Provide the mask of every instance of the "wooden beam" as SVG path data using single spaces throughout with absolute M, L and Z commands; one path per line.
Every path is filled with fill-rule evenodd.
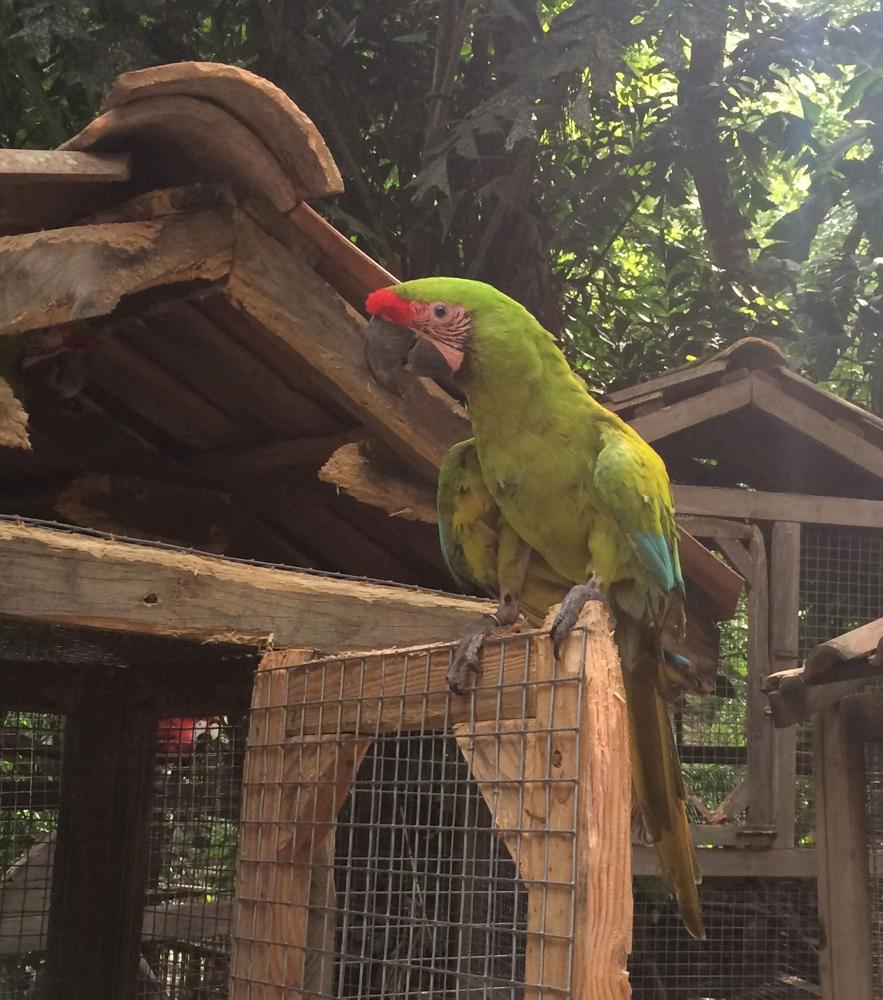
M 848 699 L 823 711 L 815 728 L 814 756 L 816 791 L 816 849 L 819 861 L 819 898 L 822 946 L 820 955 L 824 1000 L 874 1000 L 874 984 L 870 914 L 869 873 L 865 795 L 864 747 L 858 733 L 851 732 Z
M 673 491 L 676 508 L 679 514 L 701 515 L 707 517 L 741 518 L 751 520 L 783 521 L 876 528 L 883 529 L 883 501 L 734 489 L 685 485 L 673 485 Z
M 793 521 L 774 523 L 772 534 L 770 580 L 770 622 L 769 645 L 770 673 L 797 666 L 799 658 L 800 573 L 801 525 Z M 777 835 L 776 846 L 780 848 L 793 847 L 795 842 L 795 797 L 797 729 L 779 729 L 774 735 L 774 768 L 771 777 L 773 792 Z
M 748 818 L 752 827 L 770 828 L 773 824 L 773 727 L 767 712 L 767 701 L 762 688 L 763 681 L 770 671 L 770 627 L 768 566 L 764 538 L 759 528 L 755 524 L 749 546 L 750 573 L 748 580 L 748 674 L 746 743 L 748 751 L 747 774 L 749 789 Z
M 740 521 L 686 514 L 677 512 L 677 523 L 685 531 L 691 534 L 698 539 L 735 539 L 748 542 L 751 536 L 751 530 L 750 526 Z
M 847 673 L 849 661 L 871 660 L 883 644 L 883 618 L 879 618 L 849 632 L 818 645 L 807 656 L 805 671 L 805 678 L 808 683 L 824 683 L 827 679 L 836 680 Z
M 769 415 L 810 438 L 857 467 L 883 480 L 883 449 L 867 440 L 857 427 L 838 423 L 787 393 L 775 378 L 765 373 L 754 372 L 751 377 L 753 405 Z
M 653 442 L 698 424 L 749 405 L 752 399 L 752 382 L 749 376 L 662 408 L 644 416 L 637 417 L 628 423 L 647 441 Z
M 221 209 L 190 214 L 171 215 L 152 221 L 74 227 L 0 238 L 0 334 L 8 334 L 111 313 L 124 297 L 154 286 L 198 281 L 213 282 L 228 274 L 234 239 L 233 220 L 230 211 Z
M 734 848 L 700 848 L 696 852 L 703 879 L 756 877 L 763 878 L 815 878 L 817 874 L 817 851 L 810 848 L 795 848 L 784 850 L 742 850 Z M 653 847 L 635 844 L 632 849 L 632 859 L 634 874 L 640 876 L 659 875 L 658 859 Z
M 448 448 L 472 434 L 464 411 L 449 397 L 425 380 L 409 380 L 401 398 L 385 391 L 368 376 L 364 361 L 364 345 L 357 317 L 303 259 L 268 236 L 240 212 L 237 216 L 237 244 L 228 290 L 231 299 L 308 364 L 320 379 L 328 382 L 351 411 L 399 454 L 427 475 L 434 476 Z
M 805 682 L 803 668 L 796 668 L 771 675 L 767 680 L 773 686 L 766 688 L 774 723 L 780 729 L 791 727 L 835 704 L 845 697 L 859 692 L 873 680 L 873 676 L 859 677 L 838 681 L 810 685 Z
M 277 645 L 307 645 L 329 651 L 378 647 L 394 642 L 404 646 L 418 642 L 453 640 L 492 608 L 490 602 L 396 586 L 322 576 L 299 571 L 259 567 L 220 558 L 108 540 L 11 523 L 0 523 L 0 550 L 5 571 L 0 577 L 0 615 L 147 633 L 222 638 L 226 633 L 253 641 L 273 634 Z
M 744 584 L 743 578 L 714 556 L 690 534 L 681 529 L 679 550 L 681 563 L 684 575 L 700 588 L 706 595 L 719 621 L 731 618 L 735 612 Z
M 0 151 L 0 183 L 11 180 L 38 183 L 46 181 L 73 183 L 120 182 L 128 180 L 131 175 L 131 158 L 125 154 L 98 154 L 62 151 L 58 150 L 4 149 Z

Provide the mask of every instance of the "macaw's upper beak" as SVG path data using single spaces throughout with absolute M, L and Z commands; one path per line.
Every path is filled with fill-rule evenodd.
M 410 329 L 375 316 L 369 322 L 364 331 L 366 364 L 374 380 L 388 391 L 401 396 L 403 392 L 405 373 L 435 379 L 447 387 L 451 385 L 452 371 L 442 355 L 430 342 L 416 336 Z

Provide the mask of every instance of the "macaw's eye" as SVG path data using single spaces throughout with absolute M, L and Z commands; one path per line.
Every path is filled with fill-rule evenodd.
M 446 317 L 448 313 L 447 306 L 441 303 L 439 303 L 433 306 L 433 312 L 436 317 L 441 319 Z

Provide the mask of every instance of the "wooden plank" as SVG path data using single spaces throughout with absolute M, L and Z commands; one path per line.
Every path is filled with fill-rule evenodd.
M 688 514 L 677 513 L 677 523 L 685 531 L 691 534 L 698 539 L 734 539 L 747 542 L 751 536 L 751 527 L 743 522 L 720 518 L 699 516 Z
M 808 683 L 818 683 L 828 679 L 835 679 L 844 672 L 845 664 L 851 660 L 867 659 L 873 657 L 883 642 L 883 618 L 879 618 L 847 633 L 816 646 L 807 656 L 805 670 L 805 678 Z
M 286 93 L 266 79 L 241 68 L 219 63 L 187 61 L 124 73 L 116 78 L 104 106 L 114 108 L 150 97 L 165 96 L 185 96 L 220 106 L 251 129 L 269 149 L 292 178 L 302 197 L 319 197 L 343 192 L 343 182 L 329 150 L 314 124 Z
M 2 149 L 0 153 L 0 184 L 9 180 L 26 181 L 31 184 L 49 181 L 72 183 L 85 182 L 119 182 L 128 180 L 131 175 L 131 158 L 125 154 L 96 154 L 56 150 Z
M 851 732 L 848 699 L 824 710 L 816 726 L 814 753 L 817 821 L 816 828 L 816 850 L 819 861 L 819 900 L 822 944 L 820 954 L 823 994 L 824 1000 L 874 1000 L 866 818 L 864 748 L 858 734 Z
M 810 718 L 849 695 L 855 694 L 862 690 L 873 678 L 869 676 L 811 685 L 805 683 L 802 669 L 791 669 L 770 677 L 776 677 L 775 688 L 767 689 L 773 720 L 777 728 L 783 729 Z M 786 787 L 787 773 L 782 781 L 782 786 Z
M 876 528 L 883 529 L 883 501 L 734 489 L 685 485 L 673 485 L 673 492 L 677 513 L 716 517 L 743 518 L 749 520 L 783 521 Z
M 292 740 L 316 733 L 351 733 L 374 734 L 391 731 L 444 729 L 459 722 L 520 719 L 532 714 L 534 692 L 529 651 L 532 633 L 487 641 L 481 655 L 482 669 L 469 699 L 452 696 L 446 680 L 454 646 L 436 644 L 317 660 L 289 670 L 289 710 L 287 733 Z
M 745 850 L 722 848 L 698 848 L 696 852 L 703 880 L 718 878 L 817 878 L 817 851 L 810 848 L 795 848 L 783 850 Z M 635 844 L 632 849 L 632 861 L 634 874 L 640 876 L 659 875 L 658 859 L 653 847 Z
M 615 391 L 604 397 L 603 401 L 606 406 L 608 401 L 615 403 L 617 409 L 630 405 L 649 394 L 674 386 L 707 378 L 713 375 L 725 373 L 729 362 L 725 359 L 711 359 L 703 363 L 677 368 L 657 378 Z
M 0 550 L 5 571 L 0 577 L 0 615 L 117 629 L 138 633 L 184 635 L 209 639 L 231 634 L 252 640 L 273 634 L 278 646 L 305 644 L 328 651 L 377 647 L 393 641 L 402 645 L 455 639 L 493 607 L 490 602 L 409 588 L 336 578 L 292 570 L 262 568 L 216 557 L 112 541 L 12 523 L 0 523 Z
M 364 344 L 354 315 L 303 259 L 266 235 L 249 219 L 240 213 L 237 217 L 238 242 L 228 290 L 230 296 L 243 310 L 286 344 L 322 377 L 336 387 L 352 413 L 425 474 L 434 476 L 448 448 L 471 434 L 465 413 L 449 396 L 433 391 L 418 380 L 409 380 L 402 398 L 384 391 L 370 378 L 364 363 Z
M 321 251 L 321 257 L 315 265 L 317 273 L 329 283 L 341 297 L 357 309 L 362 310 L 367 296 L 376 289 L 399 283 L 399 279 L 384 269 L 329 223 L 305 202 L 301 202 L 288 216 L 300 228 Z
M 751 826 L 765 828 L 772 827 L 774 819 L 772 777 L 773 773 L 773 726 L 767 712 L 767 701 L 762 688 L 763 680 L 770 673 L 769 606 L 769 583 L 765 542 L 760 530 L 755 524 L 749 545 L 750 573 L 748 581 L 748 675 L 746 744 L 748 749 L 747 776 L 749 788 L 748 820 Z
M 697 396 L 672 404 L 647 415 L 627 421 L 646 441 L 653 442 L 698 424 L 749 405 L 752 399 L 752 378 L 745 378 L 723 386 L 719 386 Z
M 31 446 L 28 434 L 28 415 L 6 379 L 0 378 L 0 447 L 30 450 Z
M 578 721 L 579 725 L 578 751 L 580 759 L 578 780 L 576 862 L 577 887 L 574 920 L 579 942 L 573 955 L 572 1000 L 626 1000 L 631 995 L 625 963 L 632 946 L 631 808 L 632 800 L 627 709 L 621 669 L 606 609 L 593 601 L 584 611 L 579 622 L 585 630 L 585 646 L 578 632 L 570 636 L 559 671 L 575 673 L 582 669 L 584 677 Z
M 681 528 L 679 534 L 679 546 L 680 560 L 684 575 L 699 587 L 707 597 L 712 609 L 718 620 L 730 619 L 735 612 L 744 584 L 743 579 L 729 567 L 715 557 L 700 543 Z
M 0 238 L 0 334 L 8 334 L 108 314 L 127 296 L 154 286 L 199 281 L 214 282 L 228 273 L 235 236 L 230 211 L 214 210 L 200 213 L 172 215 L 153 221 L 74 227 Z
M 769 652 L 771 673 L 798 666 L 799 658 L 800 571 L 801 527 L 799 523 L 789 521 L 774 523 L 772 533 L 770 580 L 770 641 Z M 772 779 L 775 815 L 774 820 L 777 832 L 776 846 L 780 848 L 793 847 L 795 842 L 795 799 L 797 730 L 778 728 L 774 737 L 774 757 Z
M 717 538 L 716 542 L 717 546 L 736 571 L 746 580 L 752 575 L 753 567 L 749 552 L 741 541 L 731 538 Z M 751 536 L 749 535 L 749 545 Z
M 47 941 L 45 995 L 50 1000 L 113 1000 L 134 994 L 139 956 L 149 850 L 149 829 L 153 789 L 151 780 L 156 741 L 156 716 L 143 706 L 133 707 L 128 687 L 131 677 L 128 671 L 118 671 L 93 687 L 80 712 L 67 719 L 62 781 L 64 789 L 55 849 Z
M 883 449 L 867 440 L 857 427 L 841 425 L 785 392 L 773 376 L 756 372 L 751 375 L 752 404 L 769 415 L 800 432 L 859 468 L 883 479 Z

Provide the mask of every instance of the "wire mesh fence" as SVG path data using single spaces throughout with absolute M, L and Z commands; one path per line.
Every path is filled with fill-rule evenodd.
M 235 1000 L 262 998 L 266 987 L 283 984 L 309 998 L 564 997 L 570 989 L 573 962 L 579 717 L 581 674 L 557 674 L 541 683 L 531 679 L 531 640 L 518 637 L 497 644 L 498 662 L 483 669 L 482 689 L 471 698 L 451 699 L 444 684 L 450 650 L 335 659 L 299 665 L 281 660 L 261 668 L 256 681 L 246 770 L 233 979 Z
M 635 914 L 633 950 L 629 964 L 634 1000 L 817 1000 L 820 995 L 818 955 L 820 944 L 815 879 L 755 878 L 706 878 L 700 893 L 707 934 L 705 942 L 691 939 L 680 924 L 674 905 L 653 879 L 635 879 Z
M 48 923 L 54 839 L 60 805 L 61 739 L 62 719 L 57 715 L 29 712 L 5 712 L 0 717 L 0 896 L 0 996 L 5 1000 L 23 1000 L 29 998 L 42 969 Z
M 883 532 L 872 530 L 805 525 L 801 533 L 799 653 L 802 659 L 817 645 L 883 616 Z M 812 770 L 813 734 L 812 721 L 799 725 L 797 744 L 796 819 L 798 843 L 811 843 L 815 817 L 815 808 Z

